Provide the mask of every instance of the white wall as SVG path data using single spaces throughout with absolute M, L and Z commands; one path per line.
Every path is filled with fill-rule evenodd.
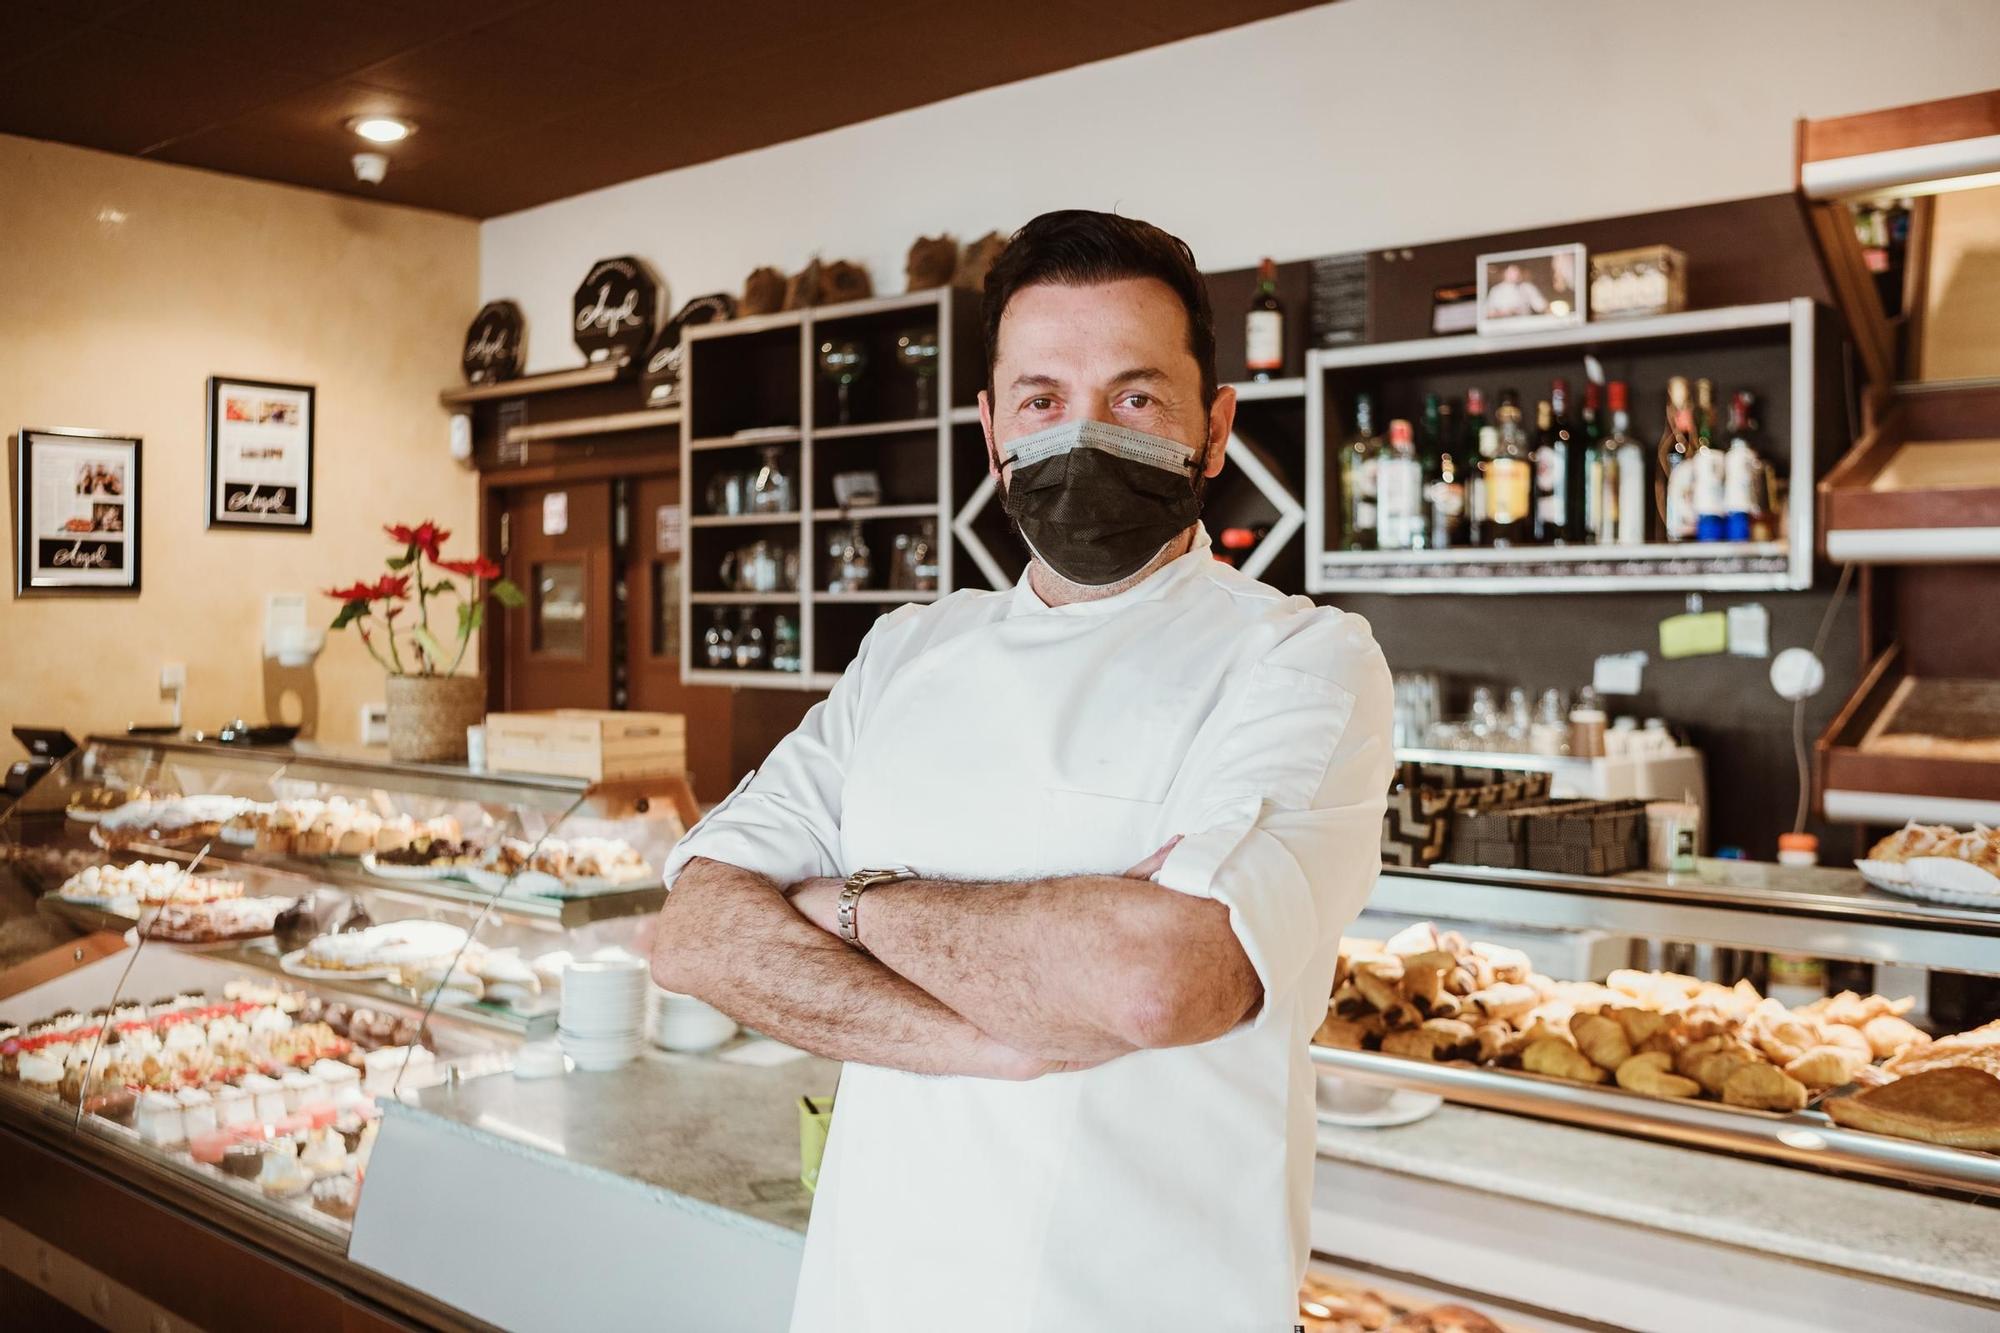
M 764 263 L 794 271 L 813 253 L 865 261 L 880 292 L 901 291 L 903 255 L 919 231 L 971 237 L 1064 205 L 1111 208 L 1156 222 L 1186 239 L 1206 269 L 1245 267 L 1265 253 L 1287 259 L 1778 192 L 1792 186 L 1795 117 L 1847 113 L 2000 87 L 2000 0 L 1352 0 L 969 95 L 747 154 L 656 175 L 489 221 L 482 226 L 482 299 L 518 299 L 530 320 L 530 371 L 578 363 L 568 329 L 569 297 L 594 258 L 632 252 L 650 259 L 665 276 L 672 305 L 711 290 L 739 291 L 746 273 Z

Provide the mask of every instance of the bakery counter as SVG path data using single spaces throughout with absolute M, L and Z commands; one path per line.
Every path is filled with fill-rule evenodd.
M 1691 872 L 1638 871 L 1599 877 L 1441 863 L 1430 867 L 1384 867 L 1369 903 L 1370 911 L 1463 922 L 1503 922 L 1544 929 L 1604 931 L 1725 946 L 2000 976 L 2000 911 L 1909 899 L 1871 888 L 1853 868 L 1804 867 L 1703 858 Z
M 803 1055 L 769 1066 L 745 1061 L 778 1052 L 769 1043 L 751 1039 L 708 1057 L 651 1051 L 619 1070 L 534 1080 L 501 1075 L 433 1088 L 386 1109 L 372 1178 L 355 1221 L 353 1260 L 483 1319 L 521 1329 L 615 1326 L 640 1307 L 658 1311 L 660 1325 L 720 1330 L 782 1327 L 788 1316 L 812 1198 L 799 1181 L 799 1097 L 832 1092 L 838 1065 Z
M 2000 1320 L 2000 1207 L 1499 1113 L 1448 1104 L 1415 1123 L 1389 1128 L 1347 1128 L 1321 1123 L 1313 1218 L 1314 1249 L 1327 1255 L 1481 1292 L 1573 1318 L 1641 1330 L 1752 1326 L 1767 1333 L 1853 1327 L 1989 1330 Z

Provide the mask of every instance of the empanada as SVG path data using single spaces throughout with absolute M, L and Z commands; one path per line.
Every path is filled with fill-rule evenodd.
M 1867 1060 L 1858 1060 L 1854 1053 L 1842 1046 L 1820 1045 L 1811 1048 L 1784 1066 L 1784 1073 L 1812 1089 L 1837 1087 L 1852 1080 L 1855 1069 Z
M 1884 1013 L 1868 1020 L 1863 1024 L 1861 1030 L 1875 1055 L 1879 1057 L 1893 1056 L 1911 1045 L 1928 1045 L 1932 1038 L 1898 1015 Z

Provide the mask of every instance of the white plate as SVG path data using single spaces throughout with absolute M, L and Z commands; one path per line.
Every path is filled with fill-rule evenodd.
M 1897 862 L 1862 858 L 1854 863 L 1867 882 L 1877 887 L 1890 888 L 1910 884 L 1911 877 L 1907 862 Z
M 1391 1094 L 1387 1104 L 1377 1109 L 1363 1112 L 1337 1112 L 1321 1109 L 1317 1111 L 1318 1121 L 1329 1125 L 1352 1128 L 1382 1128 L 1410 1124 L 1429 1116 L 1443 1104 L 1443 1097 L 1434 1094 L 1398 1089 Z
M 414 866 L 380 862 L 372 851 L 359 857 L 361 868 L 370 874 L 383 879 L 410 881 L 433 881 L 449 877 L 462 868 L 453 866 L 433 865 Z
M 2000 888 L 1996 888 L 1994 877 L 1975 866 L 1949 858 L 1916 858 L 1906 864 L 1912 867 L 1912 881 L 1905 884 L 1882 882 L 1874 884 L 1878 889 L 1907 898 L 1949 905 L 2000 910 Z M 1926 862 L 1941 862 L 1941 867 L 1926 866 Z
M 282 970 L 291 975 L 305 979 L 335 981 L 379 980 L 388 977 L 393 969 L 386 966 L 357 969 L 321 969 L 305 964 L 302 960 L 306 950 L 302 948 L 280 957 L 279 964 Z

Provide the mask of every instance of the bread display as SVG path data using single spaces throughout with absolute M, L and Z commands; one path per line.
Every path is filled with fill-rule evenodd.
M 2000 1087 L 2000 1021 L 1936 1041 L 1905 1018 L 1914 1001 L 1845 991 L 1792 1009 L 1741 981 L 1729 987 L 1674 973 L 1616 969 L 1602 982 L 1560 982 L 1533 972 L 1525 956 L 1423 923 L 1382 942 L 1344 940 L 1330 1009 L 1314 1040 L 1336 1049 L 1365 1050 L 1429 1062 L 1464 1062 L 1662 1098 L 1701 1099 L 1755 1111 L 1789 1113 L 1803 1110 L 1820 1094 L 1855 1084 L 1893 1086 L 1918 1074 L 1951 1069 L 1982 1073 Z M 1900 1099 L 1872 1104 L 1898 1109 Z
M 110 850 L 150 844 L 171 846 L 209 840 L 253 803 L 241 798 L 219 795 L 197 795 L 131 801 L 101 814 L 91 829 L 92 840 Z
M 126 866 L 88 865 L 68 878 L 56 891 L 58 897 L 71 902 L 104 907 L 131 915 L 143 906 L 158 906 L 173 902 L 214 902 L 243 896 L 243 883 L 220 875 L 188 875 L 186 867 L 175 863 L 136 861 Z
M 1827 1099 L 1824 1108 L 1834 1121 L 1844 1126 L 1960 1148 L 2000 1152 L 2000 1076 L 1968 1065 L 1946 1065 L 1909 1074 L 1883 1086 L 1868 1088 L 1852 1095 Z
M 630 844 L 618 838 L 579 837 L 566 839 L 548 836 L 535 843 L 513 838 L 502 839 L 486 855 L 483 868 L 510 878 L 528 872 L 538 872 L 570 884 L 586 882 L 638 883 L 654 876 L 656 872 Z
M 313 858 L 329 856 L 359 857 L 371 853 L 380 856 L 403 851 L 419 839 L 455 841 L 462 835 L 457 819 L 447 815 L 421 821 L 407 814 L 383 813 L 368 804 L 335 795 L 324 799 L 306 798 L 277 801 L 247 813 L 257 850 L 273 854 Z

